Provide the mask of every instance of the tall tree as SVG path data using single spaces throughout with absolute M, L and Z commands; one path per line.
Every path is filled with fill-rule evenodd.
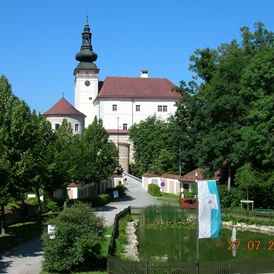
M 179 168 L 179 150 L 178 143 L 174 142 L 174 138 L 176 134 L 173 124 L 163 120 L 159 119 L 155 115 L 149 117 L 145 120 L 140 122 L 139 124 L 135 124 L 130 128 L 129 133 L 130 140 L 133 141 L 134 147 L 134 164 L 131 165 L 131 172 L 140 178 L 145 172 L 156 173 L 170 172 L 178 174 Z
M 27 175 L 30 168 L 31 150 L 33 146 L 32 139 L 32 118 L 30 109 L 25 102 L 21 100 L 12 93 L 11 86 L 6 77 L 2 75 L 0 78 L 0 143 L 1 152 L 0 157 L 0 174 L 1 172 L 0 197 L 1 211 L 4 212 L 4 205 L 8 203 L 13 198 L 21 198 L 23 193 L 29 189 L 28 179 Z M 3 218 L 2 225 L 4 220 Z
M 74 166 L 73 179 L 83 184 L 96 183 L 97 187 L 97 193 L 99 193 L 99 186 L 102 179 L 106 179 L 114 173 L 118 165 L 118 150 L 115 144 L 108 140 L 109 136 L 108 132 L 103 128 L 102 120 L 95 117 L 93 122 L 88 127 L 85 131 L 83 137 L 76 137 L 74 145 L 75 149 L 75 161 L 76 165 Z

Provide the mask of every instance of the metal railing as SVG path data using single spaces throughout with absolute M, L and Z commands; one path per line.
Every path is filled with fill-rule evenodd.
M 133 183 L 138 185 L 138 186 L 142 187 L 142 179 L 141 179 L 130 174 L 125 172 L 123 172 L 123 177 L 126 178 L 127 178 L 127 183 Z

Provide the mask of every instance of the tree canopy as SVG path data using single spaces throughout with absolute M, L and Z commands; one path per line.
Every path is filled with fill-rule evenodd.
M 258 187 L 251 182 L 257 181 L 265 189 L 273 188 L 274 164 L 274 129 L 273 124 L 274 120 L 274 71 L 273 67 L 274 59 L 274 33 L 267 30 L 262 22 L 254 23 L 254 31 L 245 26 L 240 29 L 241 37 L 239 41 L 235 39 L 221 44 L 215 49 L 210 48 L 198 49 L 190 57 L 190 64 L 189 69 L 194 73 L 193 80 L 187 84 L 183 80 L 174 90 L 183 95 L 177 103 L 177 110 L 174 116 L 167 122 L 157 122 L 151 118 L 130 128 L 130 135 L 135 147 L 135 163 L 132 167 L 132 171 L 137 174 L 148 172 L 173 172 L 177 174 L 175 166 L 181 165 L 182 174 L 198 167 L 205 168 L 208 177 L 212 176 L 218 169 L 222 169 L 221 183 L 237 183 L 241 189 L 247 189 L 246 184 L 250 184 L 250 199 L 258 192 Z M 242 176 L 247 172 L 253 176 L 250 182 Z M 272 192 L 268 191 L 267 197 L 270 197 Z M 167 164 L 162 155 L 166 156 Z

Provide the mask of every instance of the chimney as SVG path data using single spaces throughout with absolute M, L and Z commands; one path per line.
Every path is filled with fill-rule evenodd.
M 148 78 L 148 70 L 141 70 L 140 74 L 140 78 Z

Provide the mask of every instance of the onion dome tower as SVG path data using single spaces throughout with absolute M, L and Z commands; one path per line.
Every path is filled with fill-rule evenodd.
M 77 66 L 74 70 L 75 82 L 75 106 L 78 110 L 86 115 L 85 122 L 86 127 L 91 124 L 96 114 L 95 111 L 94 100 L 98 94 L 99 74 L 99 70 L 94 62 L 97 60 L 97 53 L 93 52 L 93 48 L 91 42 L 92 35 L 88 22 L 88 16 L 86 19 L 86 23 L 84 27 L 84 31 L 82 34 L 82 43 L 80 51 L 76 54 L 75 59 L 79 62 Z

